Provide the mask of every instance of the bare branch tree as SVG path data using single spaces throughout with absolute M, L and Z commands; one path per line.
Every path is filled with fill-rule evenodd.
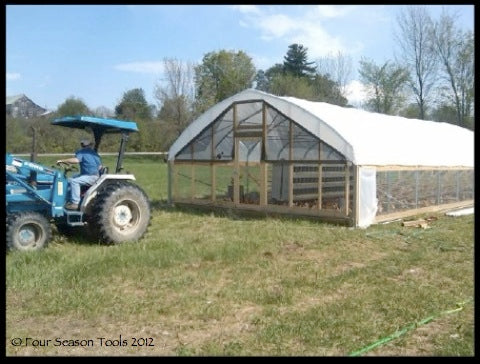
M 184 62 L 171 58 L 164 58 L 164 79 L 155 86 L 155 98 L 158 100 L 160 125 L 164 132 L 162 134 L 164 139 L 163 144 L 168 147 L 171 142 L 177 138 L 184 129 L 193 119 L 194 89 L 194 65 L 189 62 Z
M 456 109 L 457 117 L 457 124 L 463 126 L 467 126 L 467 119 L 470 115 L 473 108 L 474 92 L 474 37 L 472 32 L 463 32 L 455 26 L 455 16 L 451 15 L 444 11 L 439 20 L 435 24 L 432 33 L 434 41 L 435 49 L 440 60 L 448 87 L 450 96 Z
M 157 84 L 155 90 L 155 96 L 159 102 L 159 108 L 161 108 L 166 99 L 175 99 L 181 96 L 192 101 L 194 90 L 194 83 L 193 79 L 194 75 L 194 65 L 189 62 L 183 62 L 173 58 L 164 58 L 163 62 L 164 64 L 164 72 L 165 76 L 162 84 Z
M 324 57 L 319 58 L 316 62 L 317 64 L 317 73 L 322 75 L 327 76 L 335 82 L 336 82 L 341 92 L 342 96 L 348 98 L 347 91 L 347 86 L 351 79 L 352 72 L 353 68 L 353 64 L 352 57 L 340 51 L 338 51 L 336 55 L 331 55 Z
M 432 21 L 427 11 L 425 6 L 406 6 L 400 13 L 397 19 L 399 29 L 399 33 L 395 35 L 398 46 L 400 50 L 397 62 L 405 65 L 409 71 L 410 75 L 409 85 L 415 97 L 416 102 L 419 108 L 419 117 L 424 120 L 427 108 L 430 101 L 430 93 L 436 81 L 437 63 L 437 58 L 435 55 L 432 38 L 430 37 L 432 25 Z

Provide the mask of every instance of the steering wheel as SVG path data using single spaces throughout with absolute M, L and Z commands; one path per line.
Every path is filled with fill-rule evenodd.
M 63 161 L 57 161 L 56 164 L 61 167 L 64 173 L 66 174 L 71 171 L 77 171 L 79 170 L 77 165 L 73 164 Z

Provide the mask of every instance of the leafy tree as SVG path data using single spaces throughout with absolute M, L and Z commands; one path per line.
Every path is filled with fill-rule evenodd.
M 57 109 L 56 113 L 58 117 L 67 116 L 84 115 L 88 115 L 92 114 L 88 107 L 85 103 L 81 98 L 76 98 L 73 96 L 68 97 Z
M 314 99 L 314 90 L 309 80 L 303 77 L 297 77 L 292 74 L 276 74 L 270 82 L 269 91 L 271 93 L 280 96 L 290 96 L 310 100 Z
M 152 118 L 150 105 L 147 102 L 145 98 L 144 91 L 142 88 L 136 88 L 125 92 L 119 104 L 115 108 L 115 114 L 117 118 L 122 118 L 137 121 L 140 119 L 143 120 L 149 120 Z
M 324 75 L 317 74 L 310 82 L 312 86 L 314 95 L 311 100 L 316 101 L 325 102 L 341 106 L 347 106 L 348 100 L 343 95 L 338 83 L 329 78 L 328 76 Z
M 26 153 L 30 151 L 31 139 L 26 132 L 30 126 L 25 118 L 15 118 L 11 116 L 6 116 L 6 136 L 5 140 L 6 144 L 6 150 L 10 153 Z
M 218 52 L 209 52 L 203 58 L 202 63 L 195 67 L 196 112 L 201 113 L 218 102 L 243 90 L 251 87 L 256 73 L 252 60 L 245 52 L 241 51 L 236 52 L 230 51 L 222 50 Z
M 297 77 L 312 77 L 315 73 L 316 67 L 310 66 L 316 62 L 308 62 L 307 58 L 307 54 L 308 48 L 307 48 L 300 44 L 290 44 L 287 53 L 284 57 L 283 67 L 285 72 L 289 73 Z
M 268 79 L 265 73 L 265 71 L 261 70 L 259 70 L 256 75 L 255 78 L 256 87 L 255 88 L 261 91 L 267 92 L 268 90 Z
M 270 93 L 274 93 L 272 90 L 272 82 L 277 76 L 281 76 L 285 75 L 284 66 L 278 63 L 265 71 L 259 70 L 255 78 L 256 84 L 256 89 Z
M 93 112 L 93 114 L 97 117 L 102 117 L 107 118 L 112 117 L 115 115 L 113 111 L 110 109 L 104 106 L 98 106 Z
M 276 95 L 283 96 L 290 96 L 304 99 L 312 101 L 320 101 L 345 106 L 348 100 L 343 96 L 338 83 L 333 81 L 328 75 L 322 75 L 315 72 L 316 67 L 309 67 L 314 62 L 307 62 L 307 48 L 297 44 L 292 44 L 289 47 L 284 64 L 276 64 L 270 68 L 266 72 L 260 71 L 257 74 L 257 88 Z
M 362 83 L 367 86 L 367 91 L 369 98 L 366 102 L 367 108 L 372 111 L 391 115 L 395 114 L 402 105 L 405 98 L 404 93 L 404 89 L 408 79 L 408 72 L 405 68 L 387 61 L 381 66 L 376 65 L 373 61 L 369 61 L 364 58 L 360 62 L 360 68 L 359 72 Z
M 437 105 L 439 106 L 432 110 L 432 118 L 434 121 L 452 123 L 452 120 L 456 120 L 456 113 L 457 111 L 454 105 L 442 103 L 443 104 Z

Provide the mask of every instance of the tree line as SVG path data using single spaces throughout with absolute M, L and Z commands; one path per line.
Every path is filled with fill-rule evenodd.
M 166 151 L 190 122 L 216 103 L 245 89 L 252 87 L 279 96 L 291 96 L 313 101 L 320 101 L 347 107 L 353 107 L 348 100 L 349 95 L 348 84 L 352 79 L 353 63 L 351 57 L 341 52 L 311 61 L 306 47 L 297 43 L 289 45 L 282 63 L 276 64 L 265 70 L 257 70 L 250 56 L 244 51 L 220 50 L 206 53 L 199 65 L 172 58 L 164 58 L 164 78 L 156 84 L 154 95 L 157 105 L 148 104 L 143 88 L 137 88 L 126 91 L 113 111 L 102 107 L 91 110 L 82 99 L 71 95 L 51 115 L 27 119 L 6 117 L 6 150 L 13 153 L 30 152 L 32 143 L 32 135 L 35 130 L 37 152 L 71 152 L 78 147 L 78 140 L 85 132 L 50 125 L 50 120 L 57 117 L 79 114 L 133 120 L 138 123 L 139 132 L 130 135 L 128 151 Z M 367 97 L 363 103 L 355 106 L 380 113 L 451 123 L 474 130 L 474 36 L 472 31 L 463 31 L 458 27 L 455 16 L 444 11 L 438 20 L 432 19 L 425 6 L 407 6 L 397 16 L 397 31 L 394 38 L 398 48 L 394 58 L 379 64 L 365 57 L 360 60 L 358 70 L 360 80 L 364 87 Z M 100 151 L 107 152 L 118 150 L 119 136 L 109 135 L 101 142 Z

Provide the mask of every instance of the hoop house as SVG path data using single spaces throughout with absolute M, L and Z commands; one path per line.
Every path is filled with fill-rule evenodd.
M 359 227 L 366 227 L 373 223 L 428 211 L 473 205 L 474 193 L 474 132 L 450 124 L 392 116 L 289 97 L 279 97 L 252 89 L 248 89 L 222 101 L 208 110 L 186 128 L 169 150 L 169 199 L 171 203 L 196 205 L 214 208 L 232 208 L 271 214 L 301 215 L 336 221 Z

